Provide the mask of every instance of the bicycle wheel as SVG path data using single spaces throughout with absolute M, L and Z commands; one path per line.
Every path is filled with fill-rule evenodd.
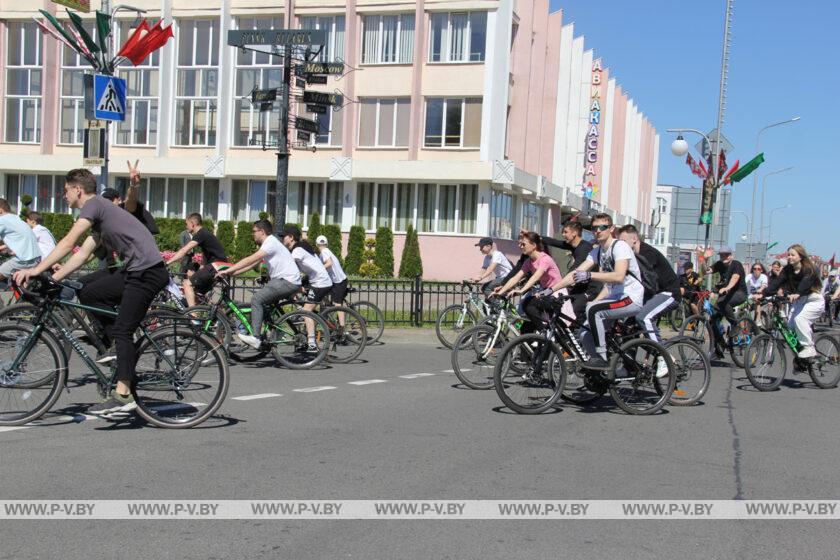
M 494 383 L 494 371 L 497 358 L 501 350 L 509 340 L 502 331 L 497 336 L 495 326 L 482 324 L 465 331 L 459 336 L 453 347 L 451 358 L 454 373 L 463 384 L 472 389 L 480 390 L 493 388 Z
M 343 306 L 331 306 L 322 310 L 319 314 L 328 325 L 330 334 L 330 344 L 326 357 L 327 361 L 335 363 L 349 363 L 358 358 L 365 348 L 368 338 L 364 319 L 353 309 Z M 342 329 L 340 322 L 340 315 L 343 314 L 345 324 Z
M 734 364 L 739 368 L 743 368 L 744 364 L 745 354 L 751 340 L 755 336 L 758 331 L 754 321 L 750 318 L 746 317 L 740 317 L 735 326 L 731 326 L 729 331 L 728 342 L 729 352 Z
M 443 345 L 447 348 L 452 349 L 455 341 L 460 334 L 465 330 L 474 327 L 477 323 L 474 313 L 468 308 L 464 314 L 464 305 L 451 305 L 443 310 L 437 317 L 435 329 L 438 338 Z
M 710 362 L 708 357 L 699 345 L 688 339 L 676 339 L 665 344 L 673 360 L 676 370 L 676 384 L 669 403 L 675 406 L 688 406 L 697 404 L 707 392 L 710 381 Z
M 217 310 L 211 318 L 212 307 L 207 305 L 197 305 L 188 308 L 184 311 L 184 315 L 202 321 L 198 326 L 200 331 L 217 341 L 222 347 L 226 349 L 231 345 L 232 339 L 232 327 L 221 310 Z
M 676 381 L 675 365 L 667 349 L 658 343 L 646 338 L 637 338 L 624 343 L 618 352 L 613 355 L 610 362 L 610 371 L 611 383 L 609 391 L 616 404 L 625 411 L 634 415 L 648 415 L 657 412 L 671 399 Z M 657 371 L 660 360 L 664 360 L 668 367 L 668 373 L 662 377 L 657 377 Z
M 34 328 L 24 323 L 7 323 L 0 326 L 0 425 L 7 426 L 24 424 L 40 417 L 50 409 L 58 398 L 67 378 L 67 367 L 65 357 L 56 337 L 47 330 L 42 330 L 39 336 L 27 344 Z M 18 364 L 14 369 L 12 365 L 17 358 Z
M 531 333 L 521 336 L 508 343 L 499 354 L 494 371 L 494 381 L 496 392 L 504 404 L 513 411 L 520 414 L 538 414 L 552 408 L 562 394 L 566 378 L 565 363 L 561 349 L 541 335 Z M 527 365 L 527 372 L 523 375 L 511 366 L 512 361 Z
M 379 341 L 384 332 L 385 326 L 385 318 L 381 309 L 371 302 L 367 301 L 358 301 L 346 304 L 346 305 L 356 311 L 364 319 L 367 332 L 367 343 L 370 344 Z
M 711 330 L 711 326 L 704 316 L 699 314 L 694 314 L 686 318 L 680 328 L 679 333 L 679 337 L 688 337 L 696 343 L 703 349 L 706 349 L 710 356 L 713 350 L 713 342 Z
M 280 364 L 290 369 L 306 369 L 314 367 L 321 363 L 326 357 L 330 344 L 330 337 L 329 328 L 323 318 L 302 308 L 282 315 L 277 320 L 272 322 L 268 335 L 269 345 L 271 353 Z M 307 347 L 309 341 L 306 325 L 306 319 L 314 321 L 314 339 L 317 350 L 310 352 Z
M 787 368 L 785 347 L 782 341 L 778 340 L 767 334 L 762 334 L 753 338 L 747 349 L 745 357 L 745 372 L 751 384 L 760 391 L 770 391 L 778 388 L 784 378 Z
M 817 357 L 810 363 L 809 373 L 812 379 L 817 386 L 823 389 L 830 389 L 836 387 L 840 379 L 840 342 L 835 338 L 827 333 L 816 337 L 815 344 L 815 348 L 817 352 Z
M 177 325 L 154 332 L 139 343 L 136 375 L 132 390 L 137 406 L 137 413 L 149 423 L 162 428 L 188 428 L 198 425 L 216 412 L 223 402 L 228 390 L 230 374 L 225 355 L 216 339 L 195 331 L 189 326 Z
M 685 307 L 683 303 L 679 303 L 676 307 L 669 312 L 668 317 L 668 321 L 675 332 L 676 330 L 678 333 L 686 317 L 686 312 Z
M 593 390 L 589 379 L 587 375 L 580 366 L 580 362 L 576 360 L 572 361 L 567 360 L 566 364 L 567 372 L 565 387 L 561 396 L 562 399 L 575 404 L 584 405 L 593 402 L 603 395 L 603 391 Z

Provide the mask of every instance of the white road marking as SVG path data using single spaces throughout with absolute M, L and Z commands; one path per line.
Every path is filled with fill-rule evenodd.
M 297 389 L 294 390 L 294 392 L 306 393 L 324 391 L 338 388 L 334 386 L 318 386 L 316 387 L 312 387 Z
M 455 373 L 454 369 L 449 369 L 447 370 L 443 370 L 442 374 L 443 373 Z
M 277 397 L 281 397 L 283 394 L 269 393 L 262 393 L 264 394 L 245 395 L 247 396 L 234 397 L 230 400 L 247 401 L 261 399 Z
M 381 383 L 385 383 L 386 381 L 387 380 L 379 379 L 369 379 L 371 380 L 367 380 L 348 382 L 348 384 L 353 385 L 359 386 L 373 384 Z
M 401 375 L 400 378 L 407 379 L 413 379 L 421 377 L 433 376 L 437 374 L 431 373 L 415 373 L 413 374 Z
M 0 427 L 0 433 L 7 432 L 18 430 L 26 429 L 32 426 L 24 425 L 23 425 L 21 426 L 14 426 Z

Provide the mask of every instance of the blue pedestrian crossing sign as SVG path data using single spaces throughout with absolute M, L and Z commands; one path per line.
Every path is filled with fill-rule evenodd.
M 94 104 L 95 106 L 94 115 L 96 119 L 118 121 L 125 121 L 126 93 L 126 81 L 117 77 L 98 74 L 94 76 Z

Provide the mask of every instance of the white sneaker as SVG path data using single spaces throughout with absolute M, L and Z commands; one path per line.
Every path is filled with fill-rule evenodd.
M 803 359 L 810 358 L 817 356 L 817 352 L 813 346 L 804 348 L 797 353 L 798 357 Z
M 261 345 L 261 340 L 255 336 L 244 334 L 238 333 L 237 335 L 240 340 L 247 345 L 255 349 L 259 349 Z
M 669 374 L 669 369 L 667 364 L 663 357 L 659 357 L 657 360 L 657 365 L 656 378 L 662 378 Z

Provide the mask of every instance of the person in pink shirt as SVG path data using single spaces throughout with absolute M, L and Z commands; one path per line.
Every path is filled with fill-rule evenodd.
M 540 235 L 535 232 L 525 232 L 520 236 L 519 245 L 523 253 L 527 258 L 520 271 L 513 275 L 505 285 L 495 289 L 494 294 L 503 295 L 509 291 L 511 295 L 524 294 L 520 304 L 523 308 L 526 315 L 532 323 L 534 331 L 545 327 L 545 322 L 542 311 L 537 308 L 533 296 L 541 290 L 547 290 L 563 278 L 553 258 L 545 251 Z M 531 275 L 520 288 L 516 288 L 517 284 L 529 274 Z

